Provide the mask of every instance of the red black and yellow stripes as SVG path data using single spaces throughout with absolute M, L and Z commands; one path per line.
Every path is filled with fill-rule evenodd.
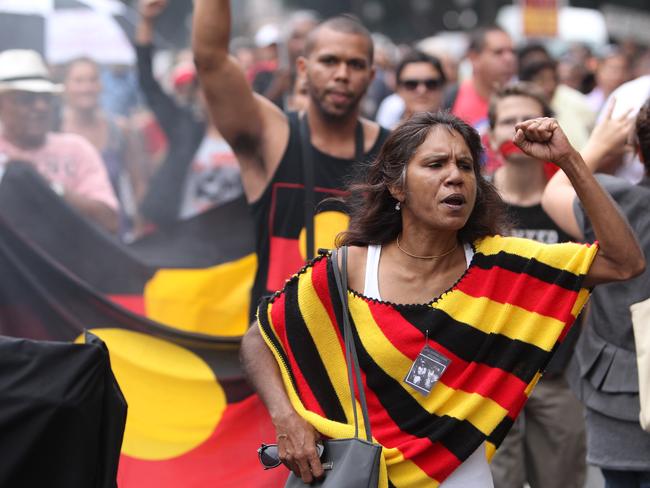
M 350 312 L 375 440 L 383 445 L 387 479 L 396 487 L 437 486 L 484 442 L 491 452 L 503 440 L 553 353 L 589 295 L 580 285 L 597 251 L 597 246 L 573 244 L 545 245 L 523 239 L 492 237 L 474 243 L 475 255 L 467 271 L 451 289 L 427 305 L 398 305 L 370 299 L 354 292 L 349 293 Z M 320 256 L 287 282 L 285 289 L 260 305 L 259 327 L 279 362 L 292 403 L 302 415 L 327 437 L 350 436 L 352 422 L 340 325 L 340 304 L 328 258 Z M 424 344 L 428 334 L 428 344 L 452 362 L 430 395 L 423 396 L 402 381 Z

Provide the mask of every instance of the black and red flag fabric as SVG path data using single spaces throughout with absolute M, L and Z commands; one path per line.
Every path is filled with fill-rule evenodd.
M 256 266 L 252 226 L 244 198 L 234 201 L 186 221 L 180 221 L 175 227 L 162 229 L 127 246 L 121 244 L 88 222 L 70 206 L 66 205 L 27 163 L 13 162 L 8 164 L 0 183 L 0 214 L 10 227 L 68 271 L 116 303 L 137 313 L 170 325 L 188 330 L 234 336 L 243 334 L 248 326 L 247 309 L 249 305 L 249 293 Z
M 2 455 L 0 466 L 0 486 L 13 487 L 27 487 L 46 486 L 53 488 L 86 487 L 91 488 L 116 488 L 116 478 L 127 409 L 126 403 L 111 371 L 108 352 L 105 346 L 97 337 L 87 332 L 84 344 L 78 344 L 0 337 L 0 389 L 2 400 L 0 404 L 0 451 Z
M 129 249 L 94 228 L 60 200 L 27 165 L 9 163 L 0 184 L 0 335 L 42 340 L 81 341 L 87 329 L 107 344 L 113 371 L 129 407 L 118 472 L 119 488 L 230 487 L 282 486 L 287 473 L 280 469 L 265 473 L 258 464 L 256 449 L 262 441 L 273 441 L 275 434 L 263 405 L 244 380 L 238 360 L 239 341 L 246 326 L 248 294 L 256 261 L 250 259 L 252 233 L 246 235 L 245 224 L 222 219 L 212 240 L 212 256 L 184 257 L 174 265 L 195 264 L 194 268 L 163 269 L 164 245 L 177 254 L 183 240 L 158 241 L 157 253 L 148 254 L 152 262 L 144 263 L 140 255 L 147 246 L 156 247 L 155 236 Z M 189 323 L 173 323 L 184 318 L 183 310 L 195 296 L 198 302 Z M 152 312 L 179 316 L 170 320 L 151 320 Z M 236 202 L 220 216 L 232 218 L 240 208 Z M 210 290 L 238 289 L 233 299 L 228 293 L 210 295 Z M 211 313 L 221 307 L 225 315 Z
M 307 258 L 306 245 L 306 231 L 302 215 L 296 216 L 296 212 L 303 212 L 300 204 L 304 199 L 304 185 L 300 183 L 273 183 L 271 189 L 271 211 L 269 217 L 269 263 L 267 279 L 265 285 L 267 290 L 278 290 L 282 288 L 287 278 L 303 266 Z M 335 199 L 345 197 L 344 192 L 335 189 L 315 187 L 314 192 L 314 200 L 321 202 L 314 217 L 315 248 L 332 248 L 334 243 L 331 238 L 347 228 L 349 218 L 345 212 L 343 203 Z

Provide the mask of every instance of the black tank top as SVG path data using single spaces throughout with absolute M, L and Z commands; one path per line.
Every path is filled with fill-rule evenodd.
M 251 319 L 254 318 L 259 300 L 263 295 L 275 292 L 283 287 L 286 280 L 304 265 L 306 244 L 304 201 L 304 182 L 301 156 L 299 118 L 297 113 L 289 113 L 288 118 L 290 131 L 288 145 L 276 172 L 260 198 L 250 206 L 256 230 L 256 247 L 258 259 L 258 267 L 251 297 Z M 322 200 L 334 197 L 342 197 L 347 184 L 355 175 L 355 169 L 359 167 L 350 159 L 341 159 L 324 154 L 312 146 L 314 166 L 314 199 L 317 206 L 314 219 L 315 248 L 332 248 L 337 234 L 347 228 L 348 218 L 342 203 Z M 382 127 L 375 143 L 364 157 L 367 163 L 374 158 L 388 135 L 388 131 Z
M 508 212 L 514 224 L 511 235 L 530 239 L 547 244 L 552 244 L 572 241 L 573 239 L 555 224 L 555 223 L 545 212 L 540 204 L 529 206 L 521 206 L 510 204 L 506 204 Z

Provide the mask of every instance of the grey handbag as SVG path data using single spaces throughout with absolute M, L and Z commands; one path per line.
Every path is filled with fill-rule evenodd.
M 306 488 L 304 486 L 330 488 L 378 488 L 379 474 L 382 446 L 372 442 L 371 430 L 364 389 L 359 387 L 359 400 L 363 416 L 366 434 L 366 439 L 359 438 L 359 428 L 355 398 L 353 373 L 356 379 L 357 385 L 361 385 L 361 375 L 349 318 L 347 294 L 347 245 L 341 249 L 342 259 L 342 265 L 340 271 L 338 264 L 338 251 L 334 250 L 331 258 L 332 266 L 342 306 L 344 340 L 349 384 L 354 415 L 355 433 L 353 438 L 335 439 L 323 441 L 325 448 L 322 458 L 324 464 L 329 463 L 332 467 L 326 471 L 324 477 L 307 485 L 298 477 L 291 473 L 284 488 Z

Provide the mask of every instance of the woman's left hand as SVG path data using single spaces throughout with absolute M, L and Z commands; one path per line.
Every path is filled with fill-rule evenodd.
M 314 427 L 298 415 L 294 410 L 280 418 L 274 417 L 273 421 L 276 428 L 279 457 L 282 462 L 307 484 L 323 476 L 323 468 L 317 452 L 316 443 L 320 438 L 320 434 L 316 431 Z
M 565 164 L 571 160 L 571 156 L 576 155 L 576 150 L 572 147 L 564 133 L 555 119 L 551 118 L 536 118 L 519 123 L 515 127 L 515 135 L 513 141 L 522 151 L 532 157 L 545 161 L 550 161 L 563 169 Z

